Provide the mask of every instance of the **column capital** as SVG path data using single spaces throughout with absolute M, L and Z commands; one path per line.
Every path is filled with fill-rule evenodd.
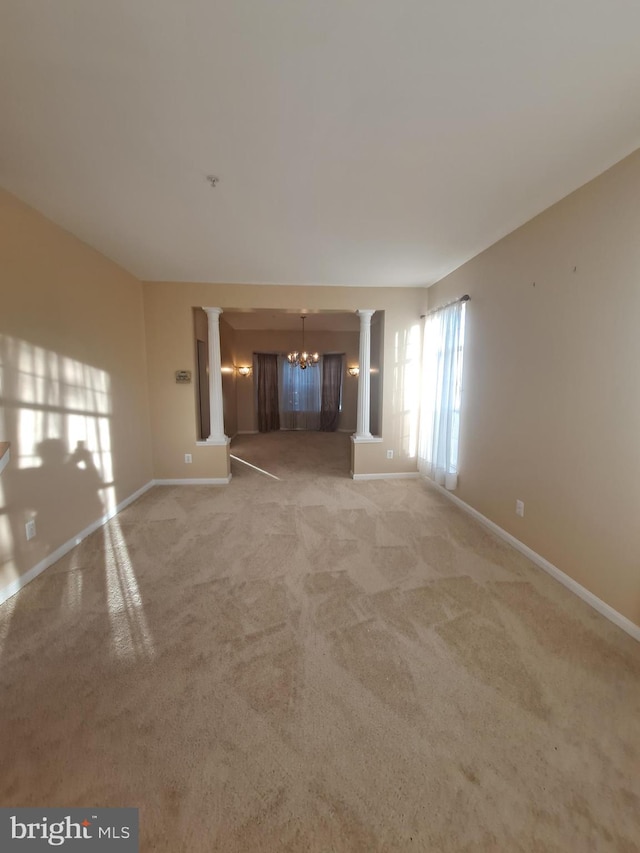
M 223 313 L 223 309 L 219 307 L 206 307 L 202 306 L 202 310 L 203 310 L 210 316 L 215 315 L 219 315 Z
M 365 318 L 371 319 L 372 315 L 375 313 L 375 309 L 357 309 L 355 313 L 360 316 L 361 319 L 367 319 Z

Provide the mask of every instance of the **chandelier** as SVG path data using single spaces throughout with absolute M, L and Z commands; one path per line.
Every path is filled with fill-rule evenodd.
M 301 316 L 302 324 L 302 352 L 293 351 L 287 354 L 287 359 L 291 366 L 297 366 L 301 369 L 305 369 L 309 366 L 317 365 L 319 358 L 318 352 L 312 353 L 305 351 L 304 338 L 304 325 L 306 316 Z

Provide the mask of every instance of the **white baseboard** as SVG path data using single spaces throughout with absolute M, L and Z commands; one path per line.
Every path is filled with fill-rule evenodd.
M 122 501 L 114 508 L 70 539 L 14 581 L 0 590 L 0 605 L 15 594 L 28 583 L 60 559 L 88 536 L 140 497 L 154 485 L 154 481 L 150 481 Z
M 550 562 L 468 504 L 444 488 L 425 478 L 428 485 L 435 489 L 449 499 L 455 504 L 532 561 L 536 565 L 578 596 L 603 616 L 616 625 L 640 643 L 640 626 L 636 624 L 620 613 Z
M 406 472 L 386 473 L 356 474 L 350 472 L 352 479 L 357 481 L 387 479 L 415 479 L 421 475 L 417 472 Z
M 156 479 L 153 481 L 153 485 L 163 486 L 184 485 L 228 485 L 233 477 L 230 473 L 229 476 L 225 478 L 189 478 L 167 479 Z

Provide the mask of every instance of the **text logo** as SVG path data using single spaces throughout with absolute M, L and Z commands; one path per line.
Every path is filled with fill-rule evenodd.
M 0 808 L 0 850 L 9 853 L 36 853 L 58 849 L 87 853 L 94 851 L 105 853 L 138 853 L 138 810 L 134 808 L 65 809 L 57 808 Z

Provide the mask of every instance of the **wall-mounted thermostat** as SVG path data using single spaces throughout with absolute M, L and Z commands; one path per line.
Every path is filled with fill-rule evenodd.
M 176 383 L 190 383 L 192 375 L 191 371 L 185 370 L 178 370 L 175 374 L 175 379 Z

